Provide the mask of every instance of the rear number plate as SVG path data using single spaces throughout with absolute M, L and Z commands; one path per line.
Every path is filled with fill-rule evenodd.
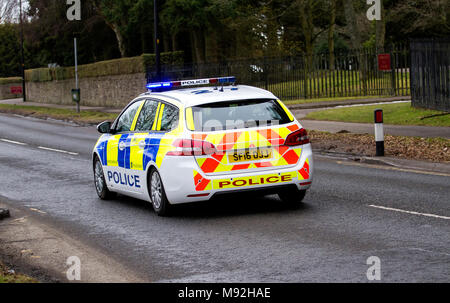
M 245 162 L 250 161 L 267 160 L 272 158 L 272 149 L 270 148 L 257 148 L 253 149 L 239 150 L 233 153 L 229 154 L 228 155 L 228 162 L 230 163 Z

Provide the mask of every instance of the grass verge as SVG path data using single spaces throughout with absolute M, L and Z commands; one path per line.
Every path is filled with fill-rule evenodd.
M 0 264 L 0 283 L 37 283 L 38 281 L 28 276 L 21 274 L 20 274 L 9 272 L 7 268 L 1 262 Z
M 415 137 L 397 136 L 385 135 L 385 155 L 415 160 L 423 160 L 444 163 L 442 162 L 450 163 L 450 140 L 443 138 L 427 138 Z M 311 139 L 312 148 L 332 152 L 340 152 L 366 156 L 375 156 L 375 140 L 373 135 L 363 134 L 339 133 L 332 133 L 317 131 L 307 131 Z
M 373 123 L 374 119 L 374 110 L 379 108 L 384 110 L 384 124 L 403 125 L 436 126 L 446 127 L 450 126 L 450 115 L 440 111 L 415 108 L 411 107 L 411 102 L 406 103 L 386 104 L 363 106 L 357 106 L 338 108 L 312 112 L 307 115 L 304 119 L 336 121 L 364 123 Z
M 22 115 L 35 117 L 40 118 L 50 118 L 59 120 L 70 121 L 83 124 L 96 124 L 106 120 L 112 121 L 117 117 L 117 113 L 107 113 L 96 111 L 82 111 L 78 114 L 75 110 L 58 108 L 53 108 L 37 106 L 28 106 L 18 105 L 4 104 L 0 104 L 0 112 L 17 114 Z
M 389 97 L 393 97 L 391 96 L 359 96 L 355 97 L 343 97 L 323 98 L 305 99 L 301 99 L 284 101 L 282 102 L 288 105 L 302 104 L 311 103 L 323 102 L 344 101 L 351 100 L 370 99 L 374 99 L 374 104 L 377 100 L 375 99 L 380 99 Z

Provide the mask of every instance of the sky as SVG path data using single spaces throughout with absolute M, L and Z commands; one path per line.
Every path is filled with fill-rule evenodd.
M 19 0 L 0 0 L 0 23 L 10 22 L 17 23 L 19 22 Z M 22 7 L 23 11 L 26 11 L 29 5 L 27 0 L 22 0 Z

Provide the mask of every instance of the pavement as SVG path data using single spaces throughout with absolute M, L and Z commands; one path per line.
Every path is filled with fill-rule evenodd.
M 384 165 L 323 154 L 315 154 L 314 181 L 302 207 L 295 209 L 286 209 L 276 196 L 250 197 L 179 206 L 173 217 L 158 217 L 147 202 L 120 196 L 107 202 L 97 199 L 93 183 L 91 151 L 99 135 L 93 127 L 85 127 L 62 122 L 0 114 L 0 196 L 1 206 L 13 210 L 10 219 L 3 220 L 2 224 L 19 219 L 15 209 L 19 209 L 35 220 L 41 221 L 62 233 L 111 258 L 119 267 L 146 281 L 165 282 L 367 282 L 368 258 L 375 256 L 381 260 L 381 282 L 450 282 L 450 224 L 450 207 L 448 200 L 450 193 L 450 173 L 425 171 L 423 167 L 412 167 Z M 90 263 L 89 254 L 81 256 L 81 264 Z M 0 243 L 8 240 L 0 231 Z M 5 246 L 0 244 L 0 257 Z

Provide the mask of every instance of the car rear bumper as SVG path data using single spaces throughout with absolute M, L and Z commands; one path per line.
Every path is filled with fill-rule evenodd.
M 194 157 L 166 157 L 163 162 L 160 169 L 160 173 L 168 200 L 172 204 L 177 204 L 210 200 L 211 198 L 230 193 L 235 193 L 241 191 L 253 191 L 272 193 L 283 190 L 286 186 L 295 186 L 302 191 L 310 188 L 313 177 L 313 161 L 311 144 L 302 146 L 302 151 L 298 163 L 292 166 L 256 172 L 238 174 L 234 173 L 229 175 L 207 176 L 200 172 Z

